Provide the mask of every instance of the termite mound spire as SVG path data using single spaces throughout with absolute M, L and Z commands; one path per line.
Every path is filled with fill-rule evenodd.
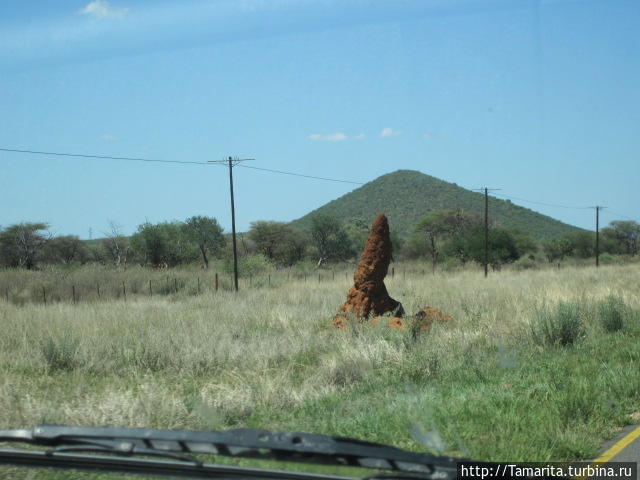
M 384 283 L 392 257 L 392 246 L 387 218 L 384 214 L 380 214 L 375 219 L 354 275 L 354 286 L 349 290 L 346 301 L 340 308 L 341 314 L 352 314 L 361 319 L 367 319 L 371 315 L 376 316 L 391 312 L 396 316 L 402 316 L 404 312 L 402 305 L 397 301 L 390 297 Z

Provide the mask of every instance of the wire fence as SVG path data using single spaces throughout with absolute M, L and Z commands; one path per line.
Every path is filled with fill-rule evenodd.
M 163 273 L 147 272 L 147 275 L 139 271 L 129 275 L 125 272 L 106 271 L 102 277 L 95 272 L 92 276 L 80 271 L 77 275 L 51 271 L 44 272 L 34 272 L 11 270 L 0 271 L 0 294 L 5 302 L 18 305 L 31 304 L 51 305 L 59 303 L 75 304 L 102 301 L 134 301 L 142 298 L 163 297 L 184 297 L 215 294 L 234 291 L 233 274 L 215 272 L 199 275 L 186 271 L 179 271 Z M 294 284 L 313 288 L 319 285 L 330 283 L 338 283 L 347 287 L 353 283 L 353 269 L 324 270 L 305 272 L 286 270 L 264 273 L 248 274 L 240 278 L 240 291 L 260 289 L 275 289 Z M 386 280 L 432 274 L 429 268 L 406 268 L 398 269 L 394 266 L 390 268 Z

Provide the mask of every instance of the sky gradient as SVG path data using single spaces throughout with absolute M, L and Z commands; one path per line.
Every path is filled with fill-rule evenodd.
M 252 166 L 362 182 L 399 169 L 413 169 L 468 188 L 495 187 L 500 194 L 543 203 L 580 207 L 603 205 L 602 224 L 615 219 L 639 219 L 640 59 L 638 54 L 640 3 L 634 0 L 260 0 L 155 2 L 136 0 L 55 1 L 9 1 L 0 3 L 0 148 L 7 148 L 203 162 L 234 156 L 255 158 Z M 230 231 L 227 171 L 217 165 L 178 165 L 54 157 L 0 152 L 0 226 L 26 221 L 48 221 L 53 233 L 100 237 L 114 220 L 129 235 L 144 221 L 182 220 L 193 215 L 214 216 Z M 358 187 L 352 184 L 320 181 L 237 167 L 234 171 L 238 230 L 247 230 L 252 220 L 290 221 Z M 512 201 L 573 225 L 594 229 L 594 210 L 555 207 Z

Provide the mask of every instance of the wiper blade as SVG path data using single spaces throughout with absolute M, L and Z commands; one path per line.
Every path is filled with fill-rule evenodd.
M 457 467 L 460 462 L 491 466 L 497 464 L 452 457 L 412 452 L 385 445 L 348 438 L 306 433 L 276 433 L 264 430 L 244 429 L 213 431 L 160 430 L 140 428 L 82 427 L 59 425 L 41 425 L 30 429 L 0 430 L 0 442 L 17 442 L 50 447 L 47 451 L 12 450 L 0 449 L 0 464 L 107 471 L 194 478 L 247 478 L 252 479 L 279 478 L 285 480 L 354 480 L 352 477 L 205 464 L 191 455 L 204 454 L 232 457 L 357 467 L 381 472 L 363 478 L 370 479 L 401 479 L 452 480 L 457 478 Z M 157 456 L 170 458 L 174 461 L 122 457 Z M 77 455 L 78 451 L 96 453 L 101 455 Z
M 455 478 L 457 462 L 464 459 L 411 452 L 384 445 L 347 438 L 305 433 L 276 433 L 264 430 L 242 429 L 209 432 L 176 430 L 160 430 L 140 428 L 82 427 L 59 425 L 40 425 L 30 429 L 0 430 L 0 442 L 19 442 L 55 448 L 46 452 L 47 457 L 67 458 L 71 452 L 85 451 L 129 456 L 134 455 L 147 455 L 164 456 L 181 460 L 185 466 L 191 464 L 195 469 L 202 468 L 204 464 L 188 454 L 205 454 L 235 457 L 358 467 L 370 469 L 403 472 L 407 474 L 419 474 L 419 478 L 434 478 L 433 473 L 438 472 L 437 478 L 444 479 Z M 6 461 L 7 453 L 0 456 L 0 462 Z
M 356 480 L 352 477 L 244 467 L 204 464 L 200 462 L 194 463 L 115 457 L 100 455 L 80 455 L 61 452 L 38 451 L 7 449 L 0 449 L 0 465 L 4 464 L 22 467 L 69 469 L 91 472 L 104 472 L 134 474 L 149 476 L 158 476 L 175 478 L 249 480 L 277 479 L 282 480 Z

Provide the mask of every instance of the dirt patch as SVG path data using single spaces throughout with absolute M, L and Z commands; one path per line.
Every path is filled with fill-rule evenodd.
M 428 333 L 434 323 L 451 324 L 454 318 L 444 313 L 438 309 L 430 306 L 426 306 L 417 312 L 414 316 L 414 327 L 418 333 Z
M 332 326 L 340 330 L 346 330 L 348 326 L 347 324 L 347 320 L 344 316 L 339 314 L 335 316 L 333 321 L 331 323 Z
M 354 276 L 354 286 L 349 290 L 346 302 L 340 307 L 340 311 L 346 314 L 350 313 L 361 319 L 368 319 L 371 314 L 377 316 L 390 312 L 399 317 L 403 315 L 404 311 L 400 303 L 389 296 L 384 282 L 392 256 L 392 249 L 387 218 L 384 214 L 379 214 L 374 221 Z
M 434 323 L 446 325 L 452 325 L 454 321 L 453 317 L 444 313 L 435 307 L 427 306 L 422 309 L 412 316 L 404 317 L 397 317 L 377 316 L 371 317 L 367 322 L 362 319 L 352 318 L 351 321 L 360 328 L 367 326 L 373 328 L 381 324 L 388 328 L 401 329 L 410 328 L 415 336 L 422 333 L 428 333 L 431 329 Z M 330 325 L 340 330 L 347 330 L 349 327 L 349 320 L 345 314 L 339 313 L 334 318 Z
M 405 320 L 399 317 L 392 317 L 387 325 L 390 328 L 394 328 L 401 329 L 405 328 L 406 324 Z

